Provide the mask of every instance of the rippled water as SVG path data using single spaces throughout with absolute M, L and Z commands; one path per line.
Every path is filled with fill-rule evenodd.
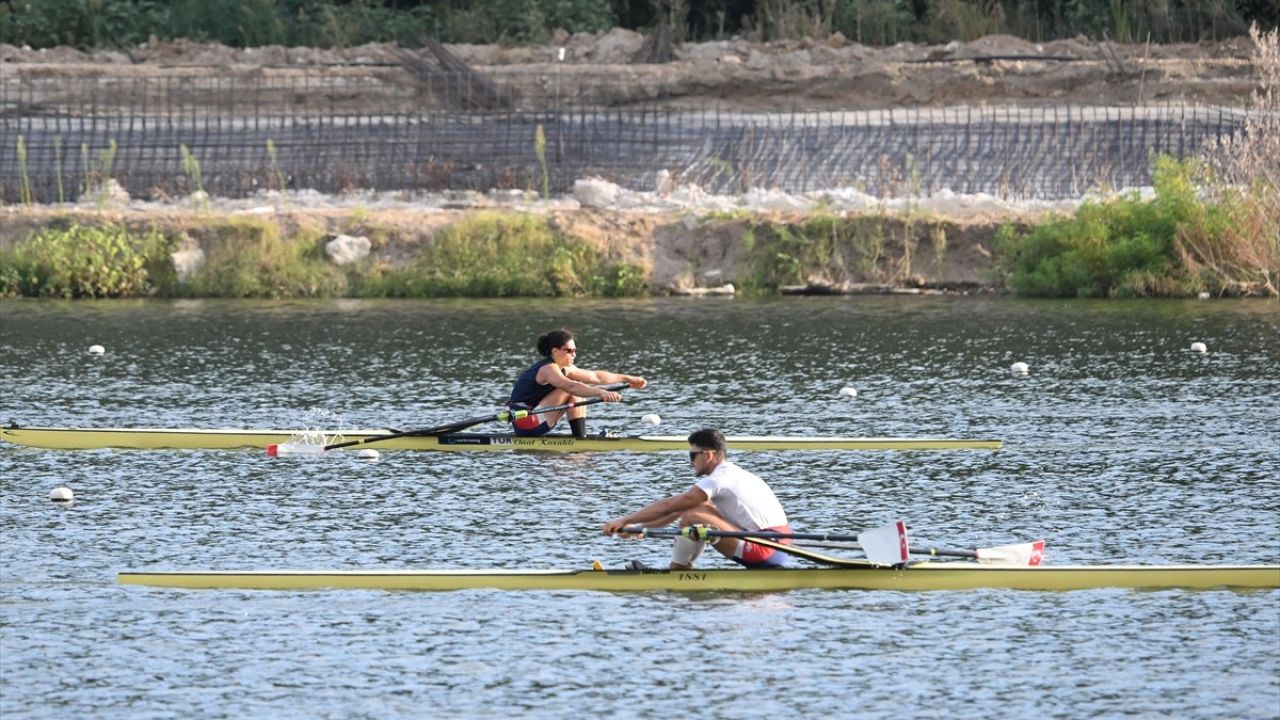
M 809 591 L 756 595 L 174 591 L 114 585 L 119 569 L 176 568 L 562 567 L 666 560 L 665 543 L 611 540 L 595 534 L 601 522 L 691 482 L 682 453 L 557 456 L 388 452 L 371 465 L 346 454 L 272 460 L 251 451 L 53 452 L 0 446 L 0 716 L 11 717 L 441 716 L 459 714 L 769 717 L 1280 717 L 1280 591 L 889 592 Z M 737 460 L 771 480 L 797 528 L 851 531 L 903 516 L 920 542 L 961 547 L 1047 537 L 1052 563 L 1276 562 L 1280 544 L 1280 311 L 1275 302 L 1068 303 L 946 298 L 799 298 L 763 301 L 677 299 L 616 302 L 156 302 L 0 304 L 0 419 L 30 424 L 224 427 L 427 426 L 496 409 L 538 332 L 566 322 L 580 332 L 581 364 L 642 373 L 653 383 L 620 406 L 593 408 L 593 426 L 641 433 L 640 415 L 657 411 L 672 435 L 710 423 L 736 433 L 999 437 L 1001 452 L 739 453 Z M 78 502 L 61 509 L 46 499 L 58 484 L 74 488 Z M 1008 373 L 1016 359 L 1031 365 L 1028 378 Z

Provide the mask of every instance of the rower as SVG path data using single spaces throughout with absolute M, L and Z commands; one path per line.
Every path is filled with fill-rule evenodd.
M 507 405 L 514 410 L 564 405 L 590 397 L 599 398 L 607 402 L 620 402 L 623 398 L 618 392 L 592 386 L 624 382 L 636 390 L 647 385 L 645 378 L 600 370 L 588 370 L 576 366 L 578 350 L 574 333 L 566 329 L 557 329 L 541 335 L 535 344 L 541 358 L 523 372 L 516 381 Z M 513 421 L 514 434 L 525 436 L 541 436 L 549 432 L 567 412 L 571 432 L 575 438 L 586 438 L 586 407 L 572 407 L 567 409 L 529 415 Z
M 764 531 L 791 533 L 785 512 L 769 485 L 756 475 L 727 460 L 726 439 L 719 429 L 705 428 L 688 435 L 690 464 L 698 481 L 686 491 L 657 501 L 640 510 L 604 523 L 604 535 L 631 535 L 623 530 L 628 527 L 662 527 L 678 519 L 681 528 L 700 525 L 723 531 Z M 737 537 L 722 537 L 711 543 L 718 552 L 737 563 L 751 568 L 784 566 L 788 558 L 787 553 Z M 708 542 L 678 536 L 673 547 L 670 570 L 690 569 Z M 779 543 L 790 544 L 789 538 Z

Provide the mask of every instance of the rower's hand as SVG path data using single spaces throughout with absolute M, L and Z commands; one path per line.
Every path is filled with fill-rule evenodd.
M 644 377 L 634 376 L 627 376 L 626 381 L 632 389 L 641 389 L 647 386 L 647 382 Z
M 623 400 L 623 396 L 619 393 L 615 391 L 606 391 L 599 397 L 605 402 L 620 402 Z
M 609 521 L 604 524 L 602 528 L 602 533 L 607 536 L 619 535 L 619 536 L 632 538 L 641 537 L 639 533 L 622 533 L 623 529 L 629 524 L 622 518 L 619 518 Z

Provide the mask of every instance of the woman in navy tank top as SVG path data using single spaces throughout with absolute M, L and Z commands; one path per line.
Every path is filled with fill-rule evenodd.
M 536 342 L 540 359 L 523 372 L 515 382 L 508 405 L 511 409 L 529 409 L 565 404 L 590 397 L 598 397 L 607 402 L 618 402 L 623 399 L 619 393 L 592 386 L 626 381 L 634 389 L 644 388 L 647 383 L 643 377 L 579 368 L 575 364 L 578 351 L 574 334 L 566 329 L 557 329 L 540 336 Z M 526 416 L 512 422 L 515 433 L 522 436 L 540 436 L 549 432 L 567 412 L 562 410 Z M 586 406 L 567 409 L 568 420 L 573 437 L 586 438 Z

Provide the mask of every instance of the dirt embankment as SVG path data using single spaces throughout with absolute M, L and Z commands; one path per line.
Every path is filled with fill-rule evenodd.
M 905 43 L 886 48 L 862 46 L 837 35 L 822 41 L 782 41 L 762 44 L 735 40 L 678 45 L 673 63 L 633 64 L 645 38 L 637 33 L 616 29 L 607 33 L 564 35 L 548 46 L 515 48 L 469 45 L 445 45 L 452 56 L 526 105 L 552 102 L 594 107 L 620 107 L 640 103 L 692 109 L 714 106 L 731 111 L 850 110 L 952 105 L 1053 104 L 1112 105 L 1159 102 L 1241 105 L 1256 83 L 1248 38 L 1205 44 L 1154 46 L 1094 42 L 1083 37 L 1037 44 L 1009 36 L 989 36 L 971 42 L 932 46 Z M 58 78 L 230 77 L 348 78 L 343 98 L 327 98 L 328 104 L 350 101 L 368 111 L 385 104 L 399 108 L 393 88 L 409 93 L 423 82 L 422 67 L 446 68 L 427 50 L 408 51 L 381 43 L 342 50 L 272 47 L 241 49 L 186 42 L 150 44 L 124 51 L 84 52 L 70 48 L 33 50 L 0 44 L 0 63 L 9 77 Z

